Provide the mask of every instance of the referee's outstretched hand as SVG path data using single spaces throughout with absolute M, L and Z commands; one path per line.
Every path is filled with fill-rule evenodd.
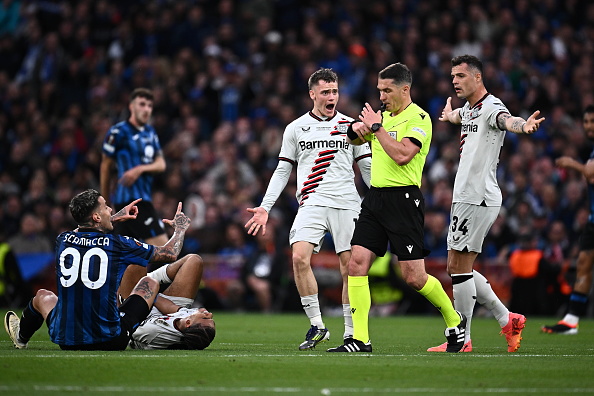
M 247 211 L 253 214 L 252 218 L 243 226 L 247 229 L 247 233 L 251 235 L 256 236 L 261 227 L 262 229 L 262 235 L 266 235 L 266 225 L 268 218 L 268 212 L 264 208 L 260 207 L 254 208 L 247 208 Z

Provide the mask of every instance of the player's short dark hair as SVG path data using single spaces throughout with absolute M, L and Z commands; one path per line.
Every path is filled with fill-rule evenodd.
M 413 81 L 411 72 L 408 67 L 404 64 L 400 63 L 394 63 L 381 70 L 378 74 L 379 79 L 389 79 L 393 80 L 394 84 L 398 85 L 405 84 L 411 86 Z
M 154 100 L 153 92 L 149 89 L 145 88 L 135 88 L 130 95 L 130 102 L 132 102 L 135 98 L 140 97 L 152 101 Z
M 214 327 L 206 326 L 200 323 L 196 323 L 188 327 L 182 331 L 182 335 L 181 342 L 185 348 L 184 349 L 198 350 L 202 350 L 209 346 L 215 337 L 216 331 Z
M 98 200 L 101 195 L 99 192 L 93 189 L 88 189 L 74 196 L 69 203 L 69 210 L 74 220 L 79 224 L 86 224 L 90 223 L 92 213 L 98 207 Z
M 318 85 L 319 81 L 332 82 L 338 82 L 338 76 L 332 69 L 328 68 L 320 68 L 311 75 L 308 80 L 308 87 L 310 90 L 316 85 Z
M 466 63 L 468 66 L 477 70 L 482 74 L 483 74 L 483 65 L 480 59 L 479 60 L 476 56 L 470 55 L 461 55 L 453 58 L 452 57 L 451 63 L 452 67 L 454 66 L 458 66 L 464 63 Z
M 584 116 L 586 114 L 594 113 L 594 104 L 587 105 L 583 112 Z

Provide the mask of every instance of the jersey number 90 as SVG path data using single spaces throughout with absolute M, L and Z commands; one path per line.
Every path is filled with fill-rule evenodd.
M 79 274 L 82 281 L 85 286 L 90 289 L 97 289 L 105 284 L 107 277 L 107 272 L 109 261 L 108 257 L 105 251 L 96 247 L 89 250 L 81 257 L 80 253 L 76 248 L 68 247 L 61 252 L 59 260 L 60 272 L 61 273 L 60 282 L 63 287 L 70 287 L 78 280 Z M 99 272 L 98 279 L 94 280 L 89 279 L 90 275 L 90 261 L 95 255 L 95 260 L 99 259 Z M 67 268 L 65 260 L 67 256 L 71 256 L 71 265 Z

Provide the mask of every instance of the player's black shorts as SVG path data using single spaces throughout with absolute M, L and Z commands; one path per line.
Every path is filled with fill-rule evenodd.
M 114 223 L 114 233 L 132 237 L 143 241 L 149 238 L 157 236 L 165 233 L 165 230 L 161 220 L 157 215 L 157 214 L 152 203 L 148 201 L 141 201 L 136 204 L 139 211 L 136 219 Z M 129 203 L 116 205 L 116 213 L 128 204 Z
M 422 259 L 431 252 L 424 248 L 424 198 L 418 186 L 405 186 L 401 187 L 372 188 L 368 191 L 362 203 L 361 210 L 350 245 L 359 245 L 368 249 L 378 256 L 384 256 L 389 242 L 391 252 L 398 256 L 398 260 L 411 260 Z
M 120 324 L 121 330 L 120 335 L 108 341 L 98 343 L 82 345 L 59 345 L 62 350 L 101 350 L 105 351 L 120 350 L 125 350 L 131 338 L 133 333 L 143 320 L 144 321 L 150 312 L 150 308 L 144 298 L 138 295 L 131 294 L 119 308 L 120 316 Z
M 584 228 L 580 236 L 579 243 L 579 250 L 594 250 L 594 223 L 588 222 Z

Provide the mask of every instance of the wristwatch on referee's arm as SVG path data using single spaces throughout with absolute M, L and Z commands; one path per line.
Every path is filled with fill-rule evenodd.
M 382 124 L 380 123 L 375 123 L 371 125 L 371 129 L 372 133 L 376 133 L 382 126 Z

